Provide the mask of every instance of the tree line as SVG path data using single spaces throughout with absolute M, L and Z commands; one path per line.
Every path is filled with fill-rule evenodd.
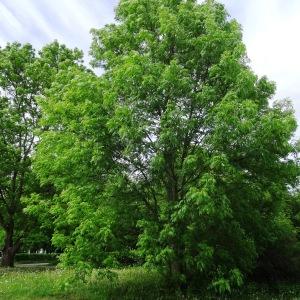
M 30 44 L 11 43 L 0 50 L 0 223 L 3 233 L 2 266 L 13 266 L 15 254 L 23 248 L 44 245 L 59 252 L 61 264 L 82 270 L 140 264 L 159 269 L 173 286 L 183 289 L 204 286 L 222 293 L 238 287 L 251 278 L 267 280 L 296 278 L 300 268 L 299 222 L 300 203 L 298 193 L 299 164 L 297 143 L 292 141 L 297 125 L 292 106 L 289 100 L 270 102 L 275 93 L 275 84 L 264 77 L 258 78 L 249 66 L 240 25 L 229 17 L 223 5 L 209 0 L 199 5 L 196 0 L 121 0 L 116 10 L 116 23 L 92 30 L 91 69 L 83 64 L 83 53 L 77 49 L 69 49 L 55 41 L 36 53 Z M 104 72 L 100 76 L 95 74 L 94 69 L 101 67 Z

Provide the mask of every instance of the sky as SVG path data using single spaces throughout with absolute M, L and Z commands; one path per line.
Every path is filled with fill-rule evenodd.
M 300 36 L 299 32 L 300 26 L 300 0 L 220 0 L 226 7 L 231 17 L 237 19 L 243 29 L 243 40 L 246 45 L 251 67 L 257 75 L 261 76 L 265 75 L 277 83 L 277 91 L 275 99 L 291 98 L 296 112 L 296 116 L 300 127 Z M 89 61 L 88 53 L 91 41 L 90 28 L 101 28 L 106 24 L 114 21 L 114 9 L 117 4 L 118 0 L 0 0 L 0 47 L 5 46 L 7 42 L 18 41 L 22 43 L 28 42 L 38 49 L 56 39 L 70 47 L 78 47 L 86 53 L 86 61 Z M 300 137 L 300 128 L 299 128 L 296 135 Z

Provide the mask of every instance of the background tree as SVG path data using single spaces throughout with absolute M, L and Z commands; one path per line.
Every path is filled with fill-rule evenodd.
M 289 198 L 289 188 L 296 185 L 299 172 L 297 164 L 290 155 L 295 147 L 289 142 L 296 128 L 296 122 L 289 102 L 279 102 L 270 107 L 268 101 L 274 95 L 275 85 L 264 77 L 258 78 L 249 67 L 240 27 L 236 20 L 230 20 L 224 6 L 213 1 L 206 1 L 200 4 L 193 0 L 121 0 L 116 12 L 117 23 L 98 30 L 93 30 L 93 42 L 91 52 L 94 58 L 93 65 L 103 67 L 107 87 L 103 95 L 103 102 L 114 112 L 107 125 L 120 139 L 124 146 L 120 160 L 130 182 L 141 195 L 140 199 L 148 213 L 139 223 L 142 233 L 139 238 L 138 247 L 148 264 L 160 266 L 177 284 L 204 284 L 221 292 L 230 290 L 232 286 L 241 284 L 245 275 L 255 268 L 257 259 L 262 255 L 271 241 L 277 238 L 275 228 L 280 225 L 285 199 Z
M 44 205 L 49 206 L 50 216 L 54 221 L 54 234 L 52 239 L 54 246 L 62 250 L 61 261 L 64 265 L 75 266 L 81 270 L 88 270 L 93 267 L 116 266 L 122 263 L 132 263 L 132 255 L 131 251 L 135 246 L 137 237 L 136 220 L 138 196 L 126 183 L 122 169 L 118 160 L 120 149 L 119 138 L 111 134 L 106 125 L 111 116 L 103 103 L 103 95 L 105 88 L 102 80 L 88 70 L 83 70 L 75 66 L 58 73 L 52 86 L 46 93 L 46 97 L 39 100 L 43 116 L 41 120 L 41 126 L 48 129 L 41 132 L 40 141 L 34 163 L 34 169 L 43 184 L 50 184 L 55 187 L 56 195 L 50 202 L 42 199 L 37 195 L 31 197 L 30 204 L 27 209 L 38 215 L 40 210 L 34 210 Z
M 40 116 L 40 111 L 35 99 L 37 95 L 42 96 L 45 90 L 50 87 L 54 75 L 62 68 L 81 62 L 82 53 L 76 49 L 71 51 L 55 42 L 45 47 L 37 57 L 34 50 L 30 44 L 22 45 L 18 43 L 9 44 L 0 50 L 0 154 L 0 224 L 5 233 L 2 262 L 2 266 L 14 266 L 14 256 L 21 246 L 22 240 L 28 233 L 35 222 L 24 214 L 21 198 L 28 196 L 35 191 L 38 184 L 31 168 L 31 158 L 38 140 L 35 134 Z

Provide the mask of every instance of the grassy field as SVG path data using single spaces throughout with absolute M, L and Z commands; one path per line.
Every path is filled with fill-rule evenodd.
M 149 272 L 142 268 L 130 268 L 116 271 L 118 277 L 110 280 L 106 278 L 99 279 L 99 278 L 91 279 L 90 283 L 83 283 L 72 280 L 74 274 L 70 271 L 56 269 L 34 268 L 16 268 L 12 270 L 0 269 L 0 300 L 9 299 L 13 300 L 26 299 L 75 299 L 130 299 L 155 299 L 159 298 L 161 282 L 160 278 L 156 272 Z
M 87 299 L 177 299 L 184 299 L 184 297 L 179 295 L 171 294 L 164 289 L 161 277 L 154 271 L 149 271 L 140 267 L 136 267 L 116 271 L 118 277 L 114 280 L 94 278 L 88 283 L 82 283 L 72 280 L 74 274 L 70 271 L 65 271 L 53 268 L 52 269 L 38 268 L 17 268 L 10 270 L 0 269 L 0 300 L 7 300 L 34 299 L 68 299 L 72 300 Z M 300 299 L 300 284 L 282 284 L 270 288 L 266 286 L 249 285 L 228 298 L 223 297 L 219 299 Z M 190 296 L 189 299 L 217 299 L 219 298 L 203 294 L 199 291 L 197 296 Z

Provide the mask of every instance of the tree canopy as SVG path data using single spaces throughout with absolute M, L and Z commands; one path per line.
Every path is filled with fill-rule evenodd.
M 270 101 L 275 93 L 275 83 L 264 77 L 259 77 L 250 69 L 240 26 L 235 20 L 230 19 L 223 5 L 211 0 L 199 4 L 196 0 L 121 0 L 116 10 L 116 23 L 92 30 L 93 40 L 90 53 L 93 57 L 92 67 L 102 67 L 103 73 L 99 76 L 80 64 L 81 54 L 55 44 L 45 48 L 32 64 L 33 51 L 30 46 L 13 45 L 2 51 L 18 51 L 18 62 L 25 54 L 25 70 L 15 69 L 12 81 L 3 76 L 1 88 L 12 94 L 1 102 L 2 110 L 10 111 L 12 115 L 2 114 L 3 134 L 12 141 L 1 140 L 5 160 L 0 161 L 5 173 L 3 186 L 18 186 L 11 192 L 18 195 L 18 212 L 23 215 L 21 196 L 26 196 L 26 212 L 46 223 L 52 220 L 54 228 L 52 243 L 63 252 L 60 258 L 63 265 L 73 265 L 81 270 L 141 263 L 160 270 L 173 286 L 183 289 L 202 286 L 223 293 L 240 286 L 251 276 L 265 274 L 271 265 L 274 274 L 288 274 L 283 270 L 292 266 L 295 275 L 300 269 L 299 248 L 299 206 L 297 192 L 299 170 L 297 145 L 291 142 L 297 126 L 290 100 Z M 25 116 L 18 110 L 15 115 L 13 107 L 19 98 L 26 105 Z M 25 175 L 42 186 L 34 190 L 25 181 Z M 25 174 L 23 179 L 13 175 L 20 170 Z M 2 224 L 6 221 L 4 214 L 0 214 Z M 28 74 L 41 77 L 31 79 Z M 39 141 L 33 156 L 33 147 Z M 34 132 L 39 127 L 37 138 Z M 5 208 L 5 200 L 0 208 Z
M 40 116 L 40 110 L 36 101 L 36 96 L 42 96 L 45 90 L 50 87 L 55 74 L 60 68 L 64 68 L 81 60 L 83 54 L 78 50 L 70 50 L 56 42 L 44 47 L 37 56 L 32 46 L 28 44 L 22 45 L 18 43 L 9 44 L 0 50 L 0 146 L 0 225 L 5 232 L 2 264 L 6 266 L 13 266 L 14 255 L 20 248 L 23 239 L 36 224 L 31 218 L 26 217 L 23 210 L 22 198 L 27 197 L 38 188 L 38 182 L 31 169 L 32 156 L 38 139 L 36 133 Z
M 104 78 L 108 86 L 104 95 L 104 101 L 114 112 L 108 124 L 111 130 L 118 134 L 125 147 L 122 153 L 123 164 L 129 179 L 144 195 L 149 211 L 149 215 L 138 223 L 142 231 L 139 237 L 138 247 L 148 263 L 160 266 L 176 280 L 187 282 L 201 279 L 206 280 L 216 289 L 230 289 L 231 285 L 241 285 L 242 278 L 254 268 L 256 260 L 273 238 L 275 228 L 283 217 L 284 202 L 292 188 L 297 184 L 298 166 L 291 154 L 297 152 L 290 142 L 296 128 L 296 121 L 289 102 L 283 101 L 270 106 L 269 102 L 275 91 L 275 84 L 264 77 L 258 78 L 249 67 L 240 27 L 236 20 L 230 20 L 224 6 L 209 0 L 200 5 L 195 1 L 141 1 L 120 1 L 116 14 L 118 23 L 93 32 L 92 52 L 95 66 L 102 66 L 105 70 Z

